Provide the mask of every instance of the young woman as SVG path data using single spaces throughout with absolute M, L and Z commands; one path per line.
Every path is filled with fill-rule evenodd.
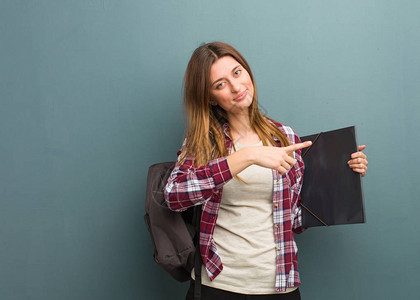
M 300 299 L 299 287 L 300 281 L 297 266 L 297 247 L 292 233 L 302 233 L 300 195 L 304 166 L 300 149 L 310 146 L 311 142 L 302 143 L 294 130 L 290 127 L 275 121 L 262 114 L 258 106 L 255 84 L 249 65 L 239 52 L 230 45 L 218 41 L 200 46 L 193 52 L 184 77 L 185 101 L 188 122 L 185 141 L 178 155 L 178 161 L 165 187 L 165 198 L 171 210 L 181 211 L 193 206 L 202 204 L 202 216 L 200 226 L 200 249 L 203 263 L 202 274 L 202 299 L 247 299 L 251 294 L 253 299 Z M 366 155 L 361 152 L 366 146 L 362 146 L 351 157 L 348 163 L 350 168 L 364 176 L 367 169 Z M 192 297 L 193 280 L 186 299 Z

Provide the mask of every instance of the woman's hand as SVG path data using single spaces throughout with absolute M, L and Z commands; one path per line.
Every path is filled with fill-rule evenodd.
M 263 167 L 277 170 L 282 175 L 286 174 L 293 166 L 297 161 L 289 155 L 292 152 L 309 146 L 313 143 L 310 141 L 307 142 L 295 144 L 285 147 L 259 146 L 253 146 L 244 148 L 228 156 L 227 160 L 232 176 L 236 176 L 240 172 L 249 166 L 255 164 Z
M 297 161 L 290 154 L 295 151 L 304 148 L 309 147 L 312 143 L 311 141 L 307 141 L 307 142 L 295 144 L 285 147 L 274 147 L 268 146 L 254 147 L 257 151 L 256 155 L 254 156 L 255 164 L 264 167 L 277 170 L 282 175 L 286 174 L 293 166 Z
M 360 152 L 366 148 L 366 147 L 367 146 L 363 145 L 358 148 L 359 151 L 352 154 L 351 156 L 351 160 L 348 161 L 348 164 L 351 169 L 355 172 L 359 173 L 364 177 L 366 173 L 367 169 L 368 162 L 367 160 L 367 156 L 362 152 Z

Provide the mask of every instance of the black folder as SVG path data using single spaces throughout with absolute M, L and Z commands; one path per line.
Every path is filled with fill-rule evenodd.
M 350 169 L 347 163 L 350 159 L 351 154 L 358 151 L 356 132 L 355 126 L 353 126 L 349 127 L 307 136 L 301 138 L 302 142 L 309 140 L 313 142 L 312 146 L 302 149 L 302 154 L 305 166 L 301 196 L 302 215 L 303 227 L 327 226 L 334 225 L 360 223 L 365 223 L 366 220 L 365 215 L 363 191 L 362 186 L 361 175 Z

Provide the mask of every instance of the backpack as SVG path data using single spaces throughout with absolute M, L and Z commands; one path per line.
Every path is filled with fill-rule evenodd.
M 166 162 L 153 165 L 149 167 L 147 181 L 145 207 L 146 213 L 144 218 L 152 239 L 154 250 L 153 256 L 156 263 L 169 273 L 176 280 L 183 282 L 191 279 L 191 271 L 195 263 L 201 275 L 201 255 L 197 246 L 197 256 L 195 244 L 198 244 L 198 238 L 199 226 L 201 215 L 201 206 L 192 207 L 182 212 L 175 212 L 170 210 L 167 205 L 164 198 L 164 188 L 171 173 L 175 165 L 175 162 Z M 196 257 L 196 262 L 193 257 Z

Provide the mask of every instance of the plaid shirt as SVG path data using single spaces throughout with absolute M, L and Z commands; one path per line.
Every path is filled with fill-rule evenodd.
M 222 261 L 218 254 L 213 238 L 213 234 L 216 224 L 224 184 L 232 178 L 227 162 L 227 158 L 223 157 L 212 160 L 206 165 L 199 168 L 194 167 L 192 159 L 188 157 L 181 163 L 176 165 L 165 187 L 165 198 L 170 210 L 181 211 L 195 205 L 203 204 L 200 228 L 200 248 L 202 259 L 209 277 L 212 281 L 223 269 Z M 276 249 L 276 274 L 275 287 L 276 291 L 283 291 L 288 287 L 300 286 L 300 280 L 297 265 L 297 248 L 294 238 L 293 232 L 299 233 L 303 231 L 301 224 L 300 191 L 302 184 L 304 165 L 301 155 L 301 150 L 294 152 L 297 163 L 284 175 L 273 169 L 273 221 Z M 291 127 L 275 122 L 276 126 L 287 135 L 290 144 L 300 143 L 299 137 Z M 226 146 L 229 154 L 232 150 L 232 140 L 227 133 L 229 125 L 225 123 L 224 128 Z M 279 141 L 275 138 L 277 146 L 281 146 Z M 178 161 L 180 156 L 178 151 Z

